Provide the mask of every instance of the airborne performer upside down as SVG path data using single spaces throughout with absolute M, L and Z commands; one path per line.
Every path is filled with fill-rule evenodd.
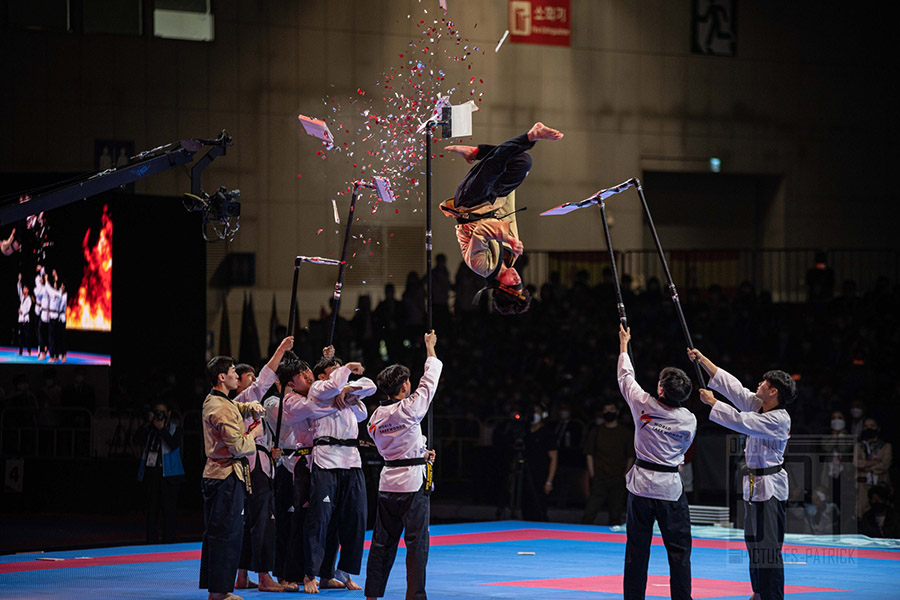
M 495 146 L 481 144 L 477 147 L 450 145 L 446 149 L 461 155 L 470 163 L 477 161 L 461 182 L 454 197 L 440 204 L 444 215 L 457 218 L 456 232 L 463 258 L 470 269 L 487 280 L 488 286 L 494 290 L 494 307 L 502 314 L 518 314 L 526 311 L 530 304 L 530 295 L 525 291 L 520 277 L 513 265 L 523 251 L 523 244 L 519 239 L 514 212 L 515 208 L 514 190 L 524 181 L 532 165 L 531 155 L 527 154 L 537 140 L 560 140 L 563 134 L 538 122 L 527 132 Z

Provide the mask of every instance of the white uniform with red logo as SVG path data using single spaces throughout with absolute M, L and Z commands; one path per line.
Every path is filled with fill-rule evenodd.
M 696 434 L 697 424 L 695 415 L 685 408 L 672 408 L 661 403 L 642 389 L 635 379 L 630 357 L 625 352 L 619 356 L 618 369 L 618 379 L 620 390 L 630 409 L 635 425 L 634 445 L 636 457 L 655 464 L 676 467 L 683 464 L 684 456 Z M 637 496 L 672 501 L 678 500 L 683 492 L 683 485 L 679 472 L 664 472 L 654 471 L 634 465 L 626 475 L 626 488 Z

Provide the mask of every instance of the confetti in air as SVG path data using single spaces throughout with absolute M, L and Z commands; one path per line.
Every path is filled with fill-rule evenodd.
M 340 94 L 334 93 L 324 97 L 322 109 L 315 111 L 315 118 L 301 116 L 300 121 L 308 133 L 319 138 L 306 146 L 320 158 L 339 162 L 332 165 L 333 172 L 344 181 L 332 199 L 335 223 L 340 223 L 339 213 L 344 211 L 356 180 L 373 181 L 374 176 L 385 177 L 396 198 L 394 214 L 400 214 L 399 205 L 413 204 L 405 214 L 414 214 L 425 200 L 425 186 L 419 186 L 425 175 L 424 135 L 416 130 L 431 114 L 439 97 L 448 99 L 455 105 L 471 100 L 480 105 L 483 94 L 478 87 L 485 82 L 475 74 L 473 59 L 484 52 L 463 35 L 446 13 L 431 14 L 422 6 L 420 15 L 408 14 L 407 18 L 415 25 L 418 37 L 397 48 L 393 63 L 375 80 L 367 83 L 353 82 Z M 361 190 L 357 203 L 367 202 L 370 210 L 356 213 L 354 227 L 366 224 L 361 215 L 376 213 L 382 202 L 376 194 Z M 440 7 L 446 12 L 446 2 L 441 0 Z M 440 136 L 442 129 L 436 128 L 435 137 Z M 351 245 L 358 245 L 360 240 L 351 240 Z M 362 234 L 363 242 L 371 236 Z M 334 230 L 338 238 L 344 233 Z

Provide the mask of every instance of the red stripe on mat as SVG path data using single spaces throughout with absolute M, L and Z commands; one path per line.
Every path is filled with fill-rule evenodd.
M 432 536 L 430 546 L 480 544 L 551 539 L 555 540 L 618 543 L 625 543 L 625 534 L 597 532 L 567 531 L 536 529 L 518 530 Z M 8 563 L 0 563 L 0 574 L 53 569 L 196 560 L 200 560 L 200 550 L 119 555 L 47 561 L 39 560 Z M 798 554 L 817 557 L 837 557 L 843 559 L 857 559 L 861 558 L 900 561 L 900 551 L 818 546 L 786 545 L 782 548 L 785 554 Z M 693 548 L 745 550 L 743 541 L 693 539 Z M 653 545 L 663 545 L 662 539 L 654 535 Z M 369 548 L 371 542 L 367 541 L 364 548 Z

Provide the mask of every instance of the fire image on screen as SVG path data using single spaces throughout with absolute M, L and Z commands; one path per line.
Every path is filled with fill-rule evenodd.
M 66 309 L 66 328 L 101 331 L 111 331 L 112 281 L 112 241 L 113 223 L 107 206 L 104 205 L 100 228 L 88 228 L 83 237 L 82 247 L 84 262 L 82 279 L 77 292 L 70 297 Z

